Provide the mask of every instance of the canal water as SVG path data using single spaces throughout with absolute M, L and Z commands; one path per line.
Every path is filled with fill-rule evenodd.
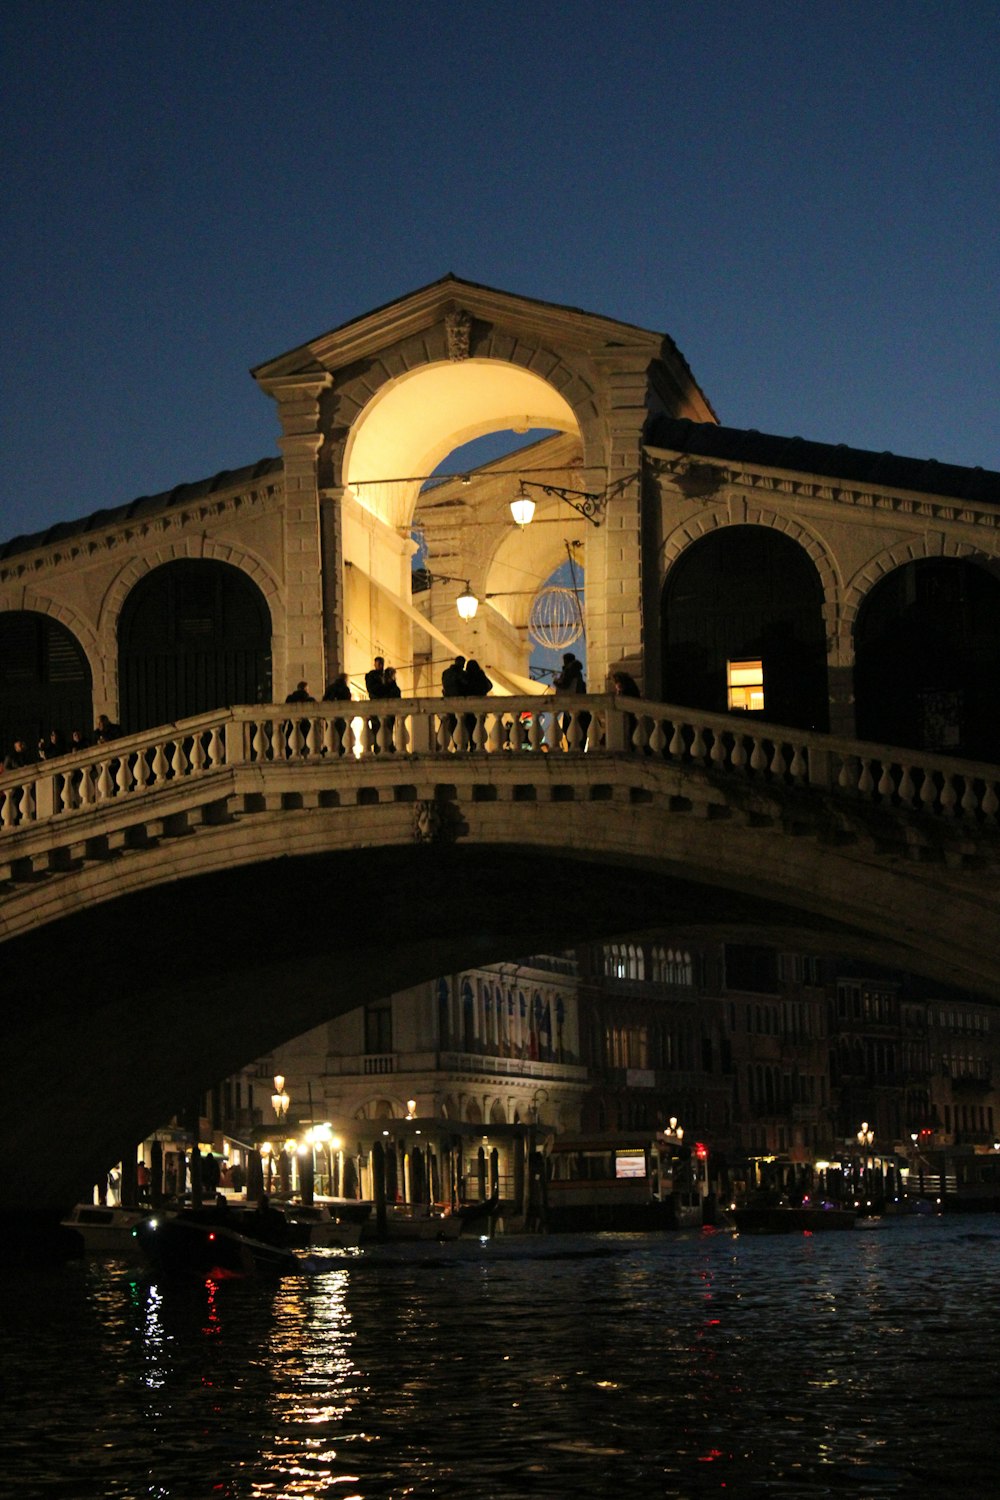
M 323 1273 L 275 1282 L 163 1283 L 124 1263 L 93 1261 L 9 1274 L 3 1289 L 0 1492 L 16 1500 L 59 1495 L 85 1500 L 188 1500 L 422 1497 L 965 1496 L 996 1494 L 1000 1363 L 1000 1218 L 885 1220 L 847 1233 L 755 1237 L 708 1231 L 658 1235 L 513 1238 L 355 1253 Z

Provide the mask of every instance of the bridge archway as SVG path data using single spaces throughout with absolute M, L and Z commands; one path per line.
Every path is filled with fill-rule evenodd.
M 532 371 L 499 359 L 429 362 L 382 386 L 365 406 L 351 428 L 344 452 L 343 483 L 355 492 L 360 504 L 391 527 L 409 528 L 421 486 L 420 476 L 430 475 L 453 450 L 476 438 L 507 429 L 518 431 L 542 429 L 579 433 L 579 424 L 570 402 L 556 387 Z
M 823 731 L 828 728 L 827 641 L 822 581 L 812 559 L 798 542 L 772 528 L 755 525 L 725 526 L 696 540 L 679 557 L 665 578 L 661 604 L 663 678 L 662 693 L 665 700 L 719 713 L 741 705 L 729 701 L 729 666 L 737 661 L 758 664 L 762 681 L 760 712 L 767 721 Z
M 211 559 L 181 559 L 168 562 L 145 574 L 126 597 L 118 622 L 120 717 L 127 733 L 207 712 L 223 704 L 268 701 L 271 695 L 271 617 L 265 598 L 255 583 L 238 567 Z
M 991 761 L 1000 760 L 1000 707 L 995 686 L 1000 678 L 1000 579 L 969 558 L 920 558 L 904 564 L 885 575 L 864 598 L 855 625 L 855 714 L 860 738 Z
M 16 737 L 24 737 L 33 753 L 37 742 L 55 728 L 67 741 L 74 728 L 88 736 L 94 724 L 92 675 L 86 653 L 75 635 L 63 623 L 41 612 L 28 610 L 0 612 L 0 753 L 6 753 Z

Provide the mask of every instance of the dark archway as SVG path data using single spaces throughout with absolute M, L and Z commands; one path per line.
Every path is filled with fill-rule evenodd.
M 865 739 L 996 762 L 1000 756 L 1000 581 L 981 566 L 963 559 L 920 559 L 897 568 L 872 588 L 859 613 L 855 633 L 855 689 L 857 734 Z
M 269 701 L 271 693 L 271 620 L 267 604 L 258 587 L 238 568 L 218 561 L 193 559 L 170 562 L 146 575 L 130 593 L 123 607 L 118 629 L 121 721 L 126 732 L 137 731 L 230 705 Z
M 0 748 L 6 752 L 15 737 L 24 737 L 33 751 L 39 739 L 57 728 L 67 740 L 74 728 L 89 734 L 94 724 L 91 670 L 84 652 L 76 638 L 61 623 L 35 612 L 0 612 Z
M 800 544 L 765 526 L 728 526 L 693 543 L 676 562 L 666 577 L 661 606 L 664 700 L 714 713 L 730 710 L 729 669 L 733 662 L 758 662 L 763 678 L 760 716 L 767 721 L 822 732 L 828 729 L 827 659 L 822 585 L 815 566 Z

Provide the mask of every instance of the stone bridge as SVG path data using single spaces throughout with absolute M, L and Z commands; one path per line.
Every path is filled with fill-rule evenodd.
M 439 973 L 590 939 L 671 929 L 773 940 L 908 969 L 999 1000 L 1000 770 L 991 767 L 631 699 L 592 696 L 561 699 L 418 700 L 364 704 L 259 705 L 218 711 L 0 777 L 0 927 L 9 1085 L 19 1107 L 7 1110 L 7 1162 L 31 1159 L 46 1202 L 64 1203 L 132 1143 L 229 1072 L 336 1013 Z M 41 1199 L 20 1174 L 6 1174 L 0 1206 Z

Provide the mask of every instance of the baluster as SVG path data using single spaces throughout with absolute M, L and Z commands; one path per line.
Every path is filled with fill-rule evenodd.
M 323 754 L 328 758 L 338 753 L 340 749 L 340 737 L 336 732 L 334 720 L 327 718 L 322 721 L 323 725 L 321 749 Z
M 576 752 L 582 749 L 584 737 L 579 712 L 573 711 L 570 715 L 570 721 L 567 732 L 567 750 Z
M 837 785 L 840 790 L 847 791 L 856 791 L 856 773 L 853 768 L 854 757 L 846 756 L 841 759 L 837 780 Z
M 638 753 L 647 749 L 653 750 L 658 737 L 660 754 L 665 747 L 666 739 L 659 720 L 652 719 L 645 715 L 635 715 L 635 726 L 632 736 L 632 749 Z
M 710 754 L 710 760 L 717 767 L 725 766 L 727 759 L 727 750 L 723 734 L 712 730 L 712 742 Z
M 487 753 L 494 754 L 501 752 L 504 746 L 504 732 L 503 715 L 498 711 L 493 711 L 490 716 L 490 728 L 486 744 Z
M 871 763 L 870 758 L 862 758 L 861 763 L 862 768 L 858 783 L 857 789 L 862 795 L 870 798 L 875 788 L 875 783 L 870 769 Z
M 881 774 L 879 778 L 877 789 L 879 796 L 886 798 L 891 798 L 895 793 L 895 783 L 892 776 L 890 764 L 882 762 Z
M 512 715 L 509 733 L 509 743 L 513 751 L 521 751 L 525 742 L 524 728 L 519 711 L 515 710 Z
M 786 758 L 784 754 L 784 747 L 775 742 L 774 751 L 769 768 L 769 774 L 777 779 L 783 779 L 787 773 L 788 767 Z
M 14 790 L 12 789 L 4 793 L 0 793 L 0 811 L 2 811 L 2 825 L 6 830 L 16 826 L 16 820 L 14 800 Z
M 36 802 L 33 782 L 28 782 L 23 785 L 20 803 L 20 810 L 21 822 L 34 822 L 36 818 Z
M 68 811 L 73 810 L 76 804 L 73 783 L 74 778 L 72 773 L 64 773 L 59 778 L 59 792 L 57 798 L 57 811 Z
M 270 721 L 271 737 L 271 760 L 276 761 L 281 761 L 287 758 L 287 742 L 285 728 L 285 721 L 279 719 Z
M 409 727 L 411 720 L 409 715 L 397 715 L 395 721 L 395 745 L 397 754 L 407 754 L 412 738 Z
M 160 742 L 156 746 L 153 758 L 152 769 L 154 782 L 158 785 L 164 782 L 168 778 L 169 766 L 166 756 L 164 743 Z
M 183 741 L 179 739 L 174 742 L 174 748 L 170 763 L 172 773 L 174 777 L 178 778 L 187 774 L 189 770 L 189 762 L 184 750 Z
M 694 738 L 691 747 L 691 755 L 692 759 L 700 763 L 704 763 L 707 755 L 707 747 L 701 724 L 695 726 Z
M 668 748 L 668 753 L 673 759 L 681 758 L 684 754 L 686 749 L 686 745 L 680 722 L 676 721 L 673 727 L 673 731 Z
M 538 711 L 533 711 L 528 731 L 528 737 L 530 746 L 533 751 L 540 751 L 543 741 L 543 737 L 541 719 L 541 715 Z
M 979 802 L 974 785 L 973 778 L 965 776 L 963 793 L 961 801 L 961 810 L 964 815 L 971 816 L 978 812 Z
M 991 817 L 995 816 L 1000 809 L 1000 800 L 997 795 L 996 784 L 991 782 L 986 784 L 986 789 L 981 801 L 981 807 L 984 814 Z
M 204 770 L 206 762 L 205 748 L 201 734 L 196 734 L 193 739 L 190 761 L 192 774 L 197 774 Z
M 801 745 L 796 743 L 790 766 L 790 772 L 792 779 L 796 782 L 803 782 L 808 776 L 808 764 Z
M 455 716 L 449 715 L 438 715 L 437 720 L 437 728 L 435 738 L 437 750 L 442 753 L 448 753 L 452 748 L 452 736 L 451 719 Z
M 302 759 L 304 743 L 299 721 L 291 721 L 291 731 L 286 738 L 286 745 L 289 758 L 294 759 Z
M 956 807 L 958 800 L 957 792 L 954 783 L 953 773 L 947 772 L 944 776 L 944 781 L 940 796 L 941 809 L 946 816 L 954 816 L 956 812 Z
M 118 762 L 117 772 L 115 778 L 117 793 L 123 795 L 132 791 L 134 783 L 128 756 L 124 754 Z
M 920 791 L 920 800 L 923 810 L 928 811 L 933 810 L 937 802 L 937 786 L 930 771 L 922 770 L 923 779 Z
M 135 755 L 134 776 L 135 790 L 140 793 L 146 791 L 149 780 L 149 767 L 144 749 L 140 749 Z
M 253 759 L 257 761 L 263 761 L 266 757 L 267 744 L 264 733 L 263 722 L 258 720 L 255 725 L 252 740 L 252 747 Z
M 83 766 L 80 776 L 79 788 L 81 804 L 85 806 L 92 805 L 96 799 L 95 777 L 93 765 Z
M 214 726 L 211 732 L 208 750 L 209 762 L 212 767 L 218 767 L 224 763 L 225 755 L 225 739 L 220 726 Z
M 309 726 L 306 735 L 305 744 L 306 754 L 312 759 L 318 758 L 320 752 L 321 742 L 318 730 L 319 720 L 311 718 L 307 721 Z
M 99 763 L 96 781 L 97 800 L 102 801 L 109 800 L 113 794 L 113 785 L 110 774 L 110 761 L 103 761 Z
M 558 714 L 553 713 L 548 716 L 548 722 L 545 729 L 544 738 L 544 743 L 551 754 L 561 749 L 561 727 Z
M 916 789 L 912 774 L 912 767 L 904 764 L 903 772 L 898 789 L 899 800 L 905 805 L 912 806 L 916 793 Z
M 355 749 L 360 743 L 360 732 L 356 726 L 356 719 L 346 719 L 344 729 L 340 735 L 342 753 L 346 756 L 349 755 L 355 758 Z
M 763 742 L 759 736 L 753 736 L 753 748 L 750 759 L 750 767 L 753 771 L 758 772 L 767 768 L 767 758 L 763 748 Z
M 731 767 L 734 769 L 742 769 L 747 764 L 747 758 L 745 744 L 745 737 L 741 734 L 735 734 L 734 739 L 733 746 L 730 758 Z

